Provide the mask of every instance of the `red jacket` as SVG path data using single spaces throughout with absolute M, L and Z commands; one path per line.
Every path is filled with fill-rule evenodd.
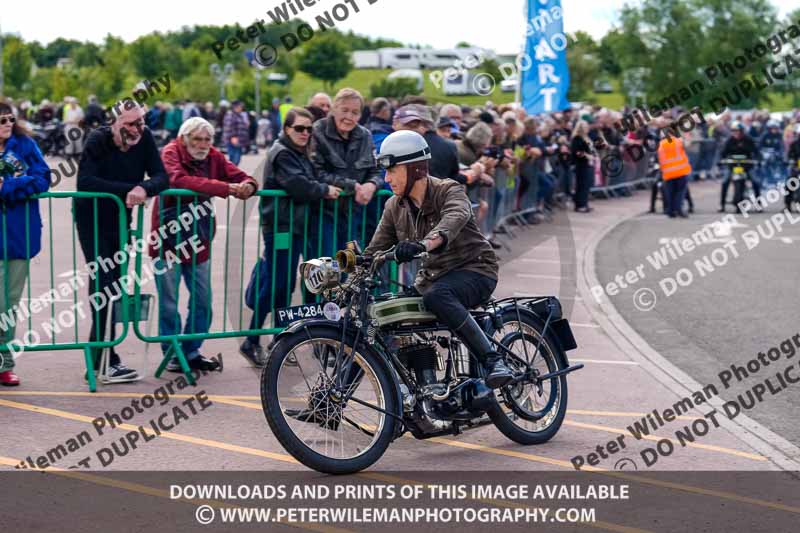
M 229 194 L 228 183 L 250 182 L 258 189 L 257 181 L 228 160 L 213 146 L 205 160 L 199 161 L 192 158 L 182 140 L 178 138 L 164 147 L 161 156 L 165 169 L 168 175 L 171 188 L 192 190 L 199 193 L 198 202 L 202 203 L 212 196 L 226 198 Z M 151 232 L 159 227 L 159 197 L 154 202 L 151 218 Z M 196 263 L 200 264 L 208 260 L 210 251 L 210 242 L 203 241 L 203 249 L 196 256 Z M 164 197 L 164 208 L 177 206 L 177 197 L 168 195 Z M 149 250 L 150 257 L 155 258 L 159 256 L 160 250 L 150 245 Z M 191 197 L 182 197 L 182 206 L 187 205 Z M 192 264 L 192 257 L 181 261 L 185 264 Z M 216 232 L 216 221 L 212 233 L 212 239 Z M 182 235 L 181 242 L 187 239 Z

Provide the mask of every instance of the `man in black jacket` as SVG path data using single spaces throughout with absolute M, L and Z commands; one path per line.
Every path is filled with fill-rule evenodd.
M 93 131 L 88 138 L 78 169 L 77 191 L 110 193 L 119 197 L 126 205 L 125 224 L 130 225 L 132 209 L 169 187 L 169 182 L 152 135 L 144 125 L 144 109 L 129 99 L 114 105 L 112 126 L 103 126 Z M 113 304 L 112 300 L 128 287 L 118 287 L 122 269 L 116 255 L 123 247 L 119 233 L 119 207 L 112 199 L 75 199 L 74 210 L 80 244 L 90 272 L 89 287 L 90 298 L 94 312 L 89 342 L 104 341 L 108 307 Z M 111 348 L 108 376 L 115 382 L 138 379 L 137 372 L 124 366 L 115 351 Z M 98 353 L 95 351 L 95 369 L 98 363 Z M 151 178 L 145 181 L 145 173 Z M 112 340 L 114 328 L 112 319 Z
M 732 156 L 743 156 L 748 160 L 755 160 L 759 159 L 759 151 L 753 139 L 745 133 L 745 128 L 742 123 L 737 122 L 732 125 L 732 135 L 726 143 L 721 154 L 721 159 L 729 158 Z M 744 192 L 744 179 L 734 183 L 734 195 L 733 202 L 736 207 L 736 211 L 740 212 L 739 204 L 743 200 Z M 747 179 L 751 181 L 755 195 L 758 197 L 761 195 L 761 188 L 758 179 L 753 176 L 752 168 L 752 164 L 741 165 L 746 169 L 747 175 Z M 722 184 L 721 199 L 721 205 L 719 212 L 725 212 L 726 197 L 732 174 L 728 174 Z
M 370 240 L 378 221 L 378 204 L 374 195 L 383 187 L 383 181 L 375 160 L 375 150 L 370 131 L 358 123 L 362 113 L 364 101 L 360 93 L 348 87 L 339 91 L 334 99 L 332 110 L 329 116 L 314 123 L 311 147 L 311 159 L 319 179 L 325 183 L 355 194 L 354 199 L 346 198 L 338 203 L 337 246 L 341 247 L 350 240 L 359 240 L 363 247 Z M 364 208 L 366 212 L 366 226 L 363 230 L 364 238 L 362 242 L 362 224 Z M 333 208 L 327 214 L 333 217 Z

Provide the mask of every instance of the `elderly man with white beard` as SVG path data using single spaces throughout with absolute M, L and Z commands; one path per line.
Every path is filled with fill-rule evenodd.
M 164 147 L 161 155 L 171 188 L 186 189 L 199 193 L 196 197 L 181 197 L 179 213 L 177 196 L 163 196 L 161 206 L 156 202 L 152 212 L 151 228 L 155 230 L 170 220 L 177 220 L 184 212 L 192 215 L 192 230 L 185 235 L 178 235 L 174 242 L 163 242 L 160 247 L 151 246 L 149 252 L 154 261 L 154 268 L 159 299 L 159 336 L 168 336 L 181 334 L 181 319 L 177 304 L 180 282 L 183 278 L 189 292 L 188 311 L 183 333 L 188 334 L 208 333 L 213 312 L 210 279 L 210 250 L 216 227 L 210 197 L 225 198 L 229 196 L 244 200 L 254 195 L 258 188 L 257 181 L 225 158 L 223 154 L 213 147 L 214 127 L 203 118 L 193 117 L 183 123 L 176 139 Z M 203 340 L 183 341 L 181 347 L 191 369 L 210 371 L 219 368 L 219 362 L 203 356 L 200 352 Z M 179 263 L 164 260 L 169 252 L 179 248 L 191 238 L 198 238 L 201 245 L 188 254 L 182 253 Z M 166 367 L 168 371 L 183 372 L 176 357 L 172 358 Z M 165 356 L 170 348 L 170 343 L 161 343 Z

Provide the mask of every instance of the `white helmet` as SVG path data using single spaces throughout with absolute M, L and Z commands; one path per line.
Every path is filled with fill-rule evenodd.
M 378 166 L 387 169 L 399 164 L 405 164 L 427 160 L 431 160 L 431 152 L 429 147 L 423 136 L 416 132 L 408 130 L 404 130 L 395 132 L 386 137 L 381 145 L 381 149 L 377 157 Z

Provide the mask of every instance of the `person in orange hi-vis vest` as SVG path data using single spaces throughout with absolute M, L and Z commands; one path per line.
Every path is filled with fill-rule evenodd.
M 687 214 L 683 209 L 683 203 L 688 187 L 688 178 L 692 171 L 690 163 L 681 138 L 668 136 L 660 141 L 658 149 L 658 159 L 663 181 L 664 212 L 671 218 L 679 217 L 688 218 Z

